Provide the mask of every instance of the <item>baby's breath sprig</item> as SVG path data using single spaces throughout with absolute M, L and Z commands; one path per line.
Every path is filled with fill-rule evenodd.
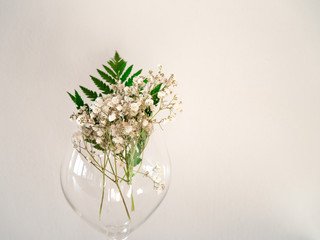
M 70 116 L 70 119 L 78 124 L 79 129 L 73 136 L 73 146 L 79 153 L 84 158 L 103 174 L 103 187 L 107 179 L 115 183 L 120 193 L 128 218 L 131 219 L 127 204 L 124 199 L 120 188 L 119 183 L 123 181 L 132 186 L 132 178 L 138 174 L 142 174 L 152 180 L 154 185 L 154 189 L 159 193 L 165 188 L 165 183 L 161 180 L 159 172 L 159 166 L 155 166 L 152 172 L 141 172 L 140 169 L 143 159 L 143 154 L 155 124 L 162 124 L 175 119 L 176 111 L 182 111 L 182 104 L 177 95 L 173 95 L 173 88 L 178 85 L 173 74 L 168 77 L 165 76 L 160 65 L 157 72 L 149 71 L 146 76 L 141 75 L 142 70 L 132 73 L 133 65 L 127 66 L 127 62 L 116 52 L 113 58 L 107 62 L 107 65 L 103 65 L 104 71 L 97 69 L 100 79 L 90 75 L 91 79 L 100 91 L 94 91 L 80 85 L 82 91 L 91 102 L 86 104 L 76 89 L 74 95 L 68 92 L 69 96 L 76 105 L 77 111 Z M 159 117 L 158 113 L 165 110 L 168 112 L 167 117 Z M 103 189 L 100 208 L 100 220 L 104 196 L 104 186 Z M 131 195 L 131 211 L 134 211 L 134 206 L 133 195 Z

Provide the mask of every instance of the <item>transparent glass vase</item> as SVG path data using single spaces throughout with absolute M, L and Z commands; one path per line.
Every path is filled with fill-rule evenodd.
M 163 131 L 160 129 L 156 129 L 151 135 L 148 143 L 144 151 L 143 158 L 140 165 L 135 167 L 135 171 L 140 172 L 133 176 L 131 185 L 119 179 L 117 184 L 103 176 L 102 172 L 97 169 L 82 156 L 77 150 L 73 150 L 71 156 L 63 161 L 61 165 L 61 186 L 64 194 L 68 202 L 74 211 L 88 223 L 93 227 L 106 235 L 107 239 L 118 240 L 126 239 L 130 233 L 146 221 L 157 208 L 165 197 L 169 187 L 171 168 L 169 154 L 165 143 Z M 161 184 L 161 191 L 155 191 L 155 177 L 157 184 Z M 154 171 L 156 167 L 157 177 Z

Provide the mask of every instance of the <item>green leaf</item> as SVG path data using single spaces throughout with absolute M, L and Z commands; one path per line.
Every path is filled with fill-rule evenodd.
M 141 158 L 135 158 L 133 164 L 134 167 L 140 164 L 142 160 Z
M 152 96 L 154 103 L 155 106 L 160 100 L 158 97 L 158 92 L 159 92 L 162 85 L 162 83 L 158 84 L 150 93 L 151 97 Z
M 101 77 L 102 78 L 108 82 L 108 83 L 112 84 L 116 84 L 116 80 L 115 80 L 110 76 L 104 72 L 98 69 L 97 70 L 98 72 Z
M 132 70 L 133 66 L 132 64 L 131 66 L 129 66 L 123 74 L 121 78 L 121 81 L 122 83 L 126 81 L 126 80 L 130 74 Z
M 92 76 L 90 76 L 95 85 L 102 91 L 103 91 L 104 94 L 109 94 L 113 92 L 109 87 L 109 86 L 105 84 L 105 83 L 98 79 Z
M 133 85 L 133 79 L 129 79 L 125 82 L 125 86 L 129 86 L 128 87 Z
M 82 106 L 84 105 L 84 101 L 83 100 L 77 91 L 75 89 L 75 102 L 77 106 L 78 109 Z
M 105 151 L 104 147 L 103 149 L 99 144 L 94 145 L 94 149 L 95 147 L 96 149 L 101 151 Z
M 115 51 L 115 54 L 114 59 L 117 63 L 118 62 L 122 59 L 121 58 L 117 51 Z
M 108 73 L 114 78 L 118 77 L 117 76 L 115 72 L 113 70 L 108 67 L 104 65 L 103 66 Z
M 94 101 L 98 96 L 98 94 L 97 93 L 86 88 L 82 86 L 80 86 L 81 89 L 86 96 L 90 99 Z
M 142 71 L 142 69 L 139 70 L 130 77 L 131 78 L 133 79 L 134 78 L 140 75 Z
M 162 83 L 161 83 L 157 85 L 150 93 L 151 97 L 152 96 L 158 93 L 162 85 Z
M 141 68 L 140 70 L 133 74 L 128 80 L 125 84 L 127 86 L 132 86 L 133 84 L 133 79 L 139 75 L 141 74 L 142 70 Z
M 84 140 L 89 143 L 96 144 L 96 141 L 95 140 L 91 140 L 87 138 L 84 139 Z
M 120 77 L 124 70 L 126 66 L 127 62 L 122 59 L 121 59 L 119 63 L 119 67 L 118 78 L 117 77 L 118 81 Z
M 151 108 L 149 106 L 145 109 L 145 113 L 146 113 L 149 118 L 152 114 Z
M 147 132 L 143 129 L 138 140 L 137 146 L 139 150 L 140 153 L 142 153 L 147 144 L 147 141 L 148 137 Z
M 109 60 L 111 61 L 108 61 L 109 66 L 112 68 L 115 73 L 117 73 L 117 68 L 116 64 L 113 60 Z
M 70 97 L 75 104 L 76 104 L 75 98 L 76 97 L 71 94 L 72 93 L 67 92 Z

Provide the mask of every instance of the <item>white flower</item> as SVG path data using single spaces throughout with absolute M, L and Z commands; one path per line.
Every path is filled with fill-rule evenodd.
M 153 105 L 151 105 L 150 108 L 151 111 L 155 111 L 156 109 L 157 108 Z
M 112 107 L 115 105 L 111 102 L 109 102 L 108 101 L 107 106 Z
M 114 104 L 118 104 L 119 102 L 119 101 L 118 97 L 113 97 L 112 100 L 113 105 Z
M 96 101 L 95 105 L 99 107 L 103 106 L 103 99 L 100 97 L 96 99 Z
M 116 149 L 115 153 L 118 154 L 124 150 L 122 146 L 118 144 L 116 145 Z
M 94 113 L 97 114 L 101 112 L 101 111 L 100 107 L 94 107 L 93 110 Z
M 106 112 L 104 113 L 108 112 L 109 108 L 110 107 L 106 105 L 102 107 L 103 112 Z
M 156 183 L 160 183 L 161 182 L 161 178 L 159 176 L 155 176 L 153 179 L 154 182 Z
M 111 122 L 115 120 L 116 118 L 116 117 L 115 113 L 113 113 L 109 115 L 108 120 Z
M 127 95 L 130 91 L 130 88 L 126 86 L 124 89 L 124 91 Z
M 149 106 L 153 104 L 154 103 L 152 99 L 147 99 L 145 102 L 147 106 Z
M 82 140 L 82 136 L 81 132 L 77 131 L 79 132 L 75 132 L 73 135 L 73 140 L 76 142 L 80 142 Z
M 169 116 L 168 119 L 170 121 L 174 121 L 175 119 L 175 117 L 173 116 Z
M 161 168 L 159 163 L 156 163 L 155 167 L 153 169 L 154 172 L 157 173 L 158 173 Z
M 131 106 L 131 110 L 135 112 L 139 110 L 139 104 L 137 103 L 132 103 Z
M 165 188 L 165 182 L 163 181 L 160 183 L 155 183 L 154 185 L 154 189 L 158 194 L 162 194 L 161 193 Z
M 173 109 L 174 109 L 181 112 L 182 110 L 182 102 L 178 102 L 180 103 L 175 103 L 173 107 Z
M 126 127 L 125 125 L 125 133 L 128 134 L 133 130 L 131 129 L 133 129 L 131 125 L 127 125 Z
M 165 97 L 166 93 L 162 91 L 161 91 L 158 93 L 158 97 L 161 98 Z
M 117 84 L 117 88 L 120 90 L 123 90 L 124 89 L 124 85 L 120 82 Z
M 131 97 L 125 96 L 124 99 L 126 102 L 131 102 L 133 99 Z
M 112 140 L 116 143 L 118 143 L 122 144 L 123 142 L 123 138 L 122 138 L 118 136 L 119 137 L 117 137 Z
M 160 64 L 157 65 L 157 66 L 159 70 L 160 71 L 161 71 L 163 66 Z
M 96 140 L 97 144 L 101 144 L 103 142 L 102 138 L 98 138 L 100 137 L 96 138 Z
M 119 105 L 115 108 L 119 111 L 121 111 L 123 107 L 120 105 Z
M 103 136 L 104 132 L 102 130 L 98 130 L 97 133 L 97 134 L 99 137 Z
M 142 123 L 142 126 L 145 127 L 147 126 L 149 122 L 147 121 L 149 120 L 144 119 Z
M 139 84 L 143 83 L 144 79 L 145 78 L 139 78 L 137 82 L 139 83 L 137 84 Z

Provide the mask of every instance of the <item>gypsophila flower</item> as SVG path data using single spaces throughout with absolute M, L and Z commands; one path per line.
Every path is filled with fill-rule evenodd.
M 113 113 L 109 115 L 108 120 L 111 122 L 115 120 L 116 118 L 116 117 L 115 113 Z
M 132 103 L 131 106 L 131 110 L 135 112 L 139 110 L 139 104 L 137 103 Z
M 123 138 L 119 137 L 117 137 L 112 140 L 116 143 L 118 143 L 122 144 L 123 142 Z
M 127 125 L 129 126 L 125 126 L 125 133 L 128 134 L 129 134 L 132 130 L 133 129 L 131 125 Z
M 145 102 L 146 105 L 149 106 L 153 104 L 155 102 L 151 99 L 147 99 Z
M 114 74 L 106 73 L 107 78 L 100 83 L 98 79 L 91 77 L 102 92 L 95 92 L 82 87 L 83 91 L 92 102 L 88 104 L 84 103 L 77 91 L 74 96 L 69 93 L 70 97 L 77 105 L 77 111 L 70 116 L 70 120 L 76 122 L 79 130 L 74 134 L 72 139 L 73 147 L 91 164 L 104 173 L 108 164 L 107 174 L 114 182 L 123 181 L 132 184 L 132 178 L 138 174 L 142 174 L 152 181 L 154 190 L 160 194 L 165 188 L 165 183 L 162 178 L 163 174 L 161 166 L 157 164 L 153 167 L 145 168 L 149 171 L 138 171 L 138 166 L 142 166 L 143 160 L 143 153 L 146 146 L 156 124 L 161 125 L 169 121 L 174 121 L 177 112 L 182 111 L 182 103 L 177 95 L 174 95 L 174 87 L 178 85 L 174 75 L 166 76 L 162 71 L 162 67 L 160 64 L 157 71 L 148 70 L 146 75 L 141 75 L 141 70 L 135 74 L 131 73 L 126 76 L 126 62 L 117 55 L 108 63 L 110 67 L 104 68 L 114 72 Z M 117 172 L 110 171 L 118 166 Z M 102 203 L 100 209 L 101 214 Z
M 149 120 L 144 119 L 142 123 L 142 126 L 145 127 L 147 126 L 149 122 L 147 121 Z

